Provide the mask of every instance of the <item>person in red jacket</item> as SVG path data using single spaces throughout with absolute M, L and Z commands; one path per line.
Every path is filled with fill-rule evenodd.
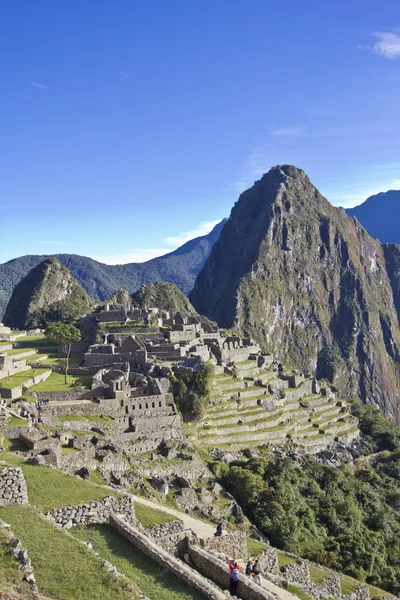
M 237 590 L 239 579 L 240 568 L 238 564 L 232 560 L 229 565 L 230 575 L 230 592 L 231 596 L 236 596 L 237 594 Z

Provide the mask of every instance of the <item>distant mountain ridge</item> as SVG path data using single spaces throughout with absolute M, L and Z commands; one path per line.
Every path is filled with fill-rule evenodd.
M 0 321 L 3 315 L 14 288 L 25 275 L 34 267 L 47 258 L 53 256 L 59 260 L 61 264 L 68 268 L 72 275 L 94 300 L 105 300 L 121 287 L 131 292 L 136 291 L 143 285 L 159 281 L 167 281 L 176 284 L 180 290 L 187 294 L 192 289 L 196 277 L 208 257 L 213 245 L 218 238 L 227 219 L 223 219 L 209 234 L 192 239 L 170 253 L 142 263 L 132 263 L 120 265 L 107 265 L 87 257 L 71 254 L 41 255 L 28 255 L 13 259 L 0 265 Z
M 377 238 L 383 243 L 389 243 L 400 244 L 400 190 L 391 190 L 379 193 L 370 197 L 361 204 L 352 208 L 346 209 L 347 215 L 356 217 L 372 237 Z

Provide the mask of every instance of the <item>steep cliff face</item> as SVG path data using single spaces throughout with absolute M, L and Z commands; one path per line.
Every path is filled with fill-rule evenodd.
M 399 419 L 399 360 L 400 334 L 391 285 L 386 267 L 384 249 L 378 241 L 371 238 L 357 220 L 348 216 L 344 210 L 333 207 L 316 189 L 303 171 L 291 166 L 274 167 L 240 197 L 196 282 L 190 297 L 196 309 L 224 326 L 237 328 L 241 333 L 250 335 L 260 342 L 265 350 L 308 373 L 331 379 L 346 396 L 358 394 L 367 401 L 377 403 L 392 418 Z
M 90 309 L 93 303 L 87 293 L 72 276 L 67 268 L 63 267 L 56 258 L 48 258 L 32 269 L 15 287 L 5 312 L 4 321 L 8 326 L 15 328 L 44 327 L 49 321 L 56 321 L 73 322 L 77 320 Z

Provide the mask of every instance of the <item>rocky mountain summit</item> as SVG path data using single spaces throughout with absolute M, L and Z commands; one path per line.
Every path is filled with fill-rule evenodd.
M 400 243 L 400 230 L 399 226 L 400 218 L 400 190 L 390 190 L 369 197 L 365 202 L 353 208 L 345 209 L 348 215 L 356 217 L 367 230 L 371 236 L 377 238 L 383 243 Z
M 248 190 L 242 193 L 198 277 L 190 297 L 196 309 L 225 327 L 235 327 L 241 335 L 249 335 L 260 343 L 263 350 L 310 374 L 314 373 L 333 382 L 344 396 L 360 395 L 365 401 L 377 404 L 393 419 L 399 420 L 399 355 L 400 341 L 399 316 L 396 311 L 399 306 L 399 260 L 396 246 L 383 246 L 369 235 L 357 220 L 347 215 L 344 209 L 333 207 L 312 184 L 304 171 L 292 166 L 284 165 L 273 168 Z
M 93 303 L 86 292 L 72 276 L 68 269 L 61 265 L 56 258 L 48 258 L 32 269 L 19 283 L 15 288 L 6 309 L 5 316 L 5 323 L 11 327 L 20 329 L 36 327 L 43 327 L 47 321 L 57 321 L 61 320 L 69 322 L 76 320 L 91 308 Z

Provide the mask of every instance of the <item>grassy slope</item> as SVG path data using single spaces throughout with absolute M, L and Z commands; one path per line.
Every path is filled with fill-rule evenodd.
M 0 599 L 3 595 L 1 594 L 20 587 L 22 583 L 22 573 L 19 571 L 18 564 L 11 556 L 7 542 L 8 538 L 4 530 L 0 530 Z
M 65 384 L 65 376 L 61 373 L 53 372 L 48 378 L 47 380 L 40 383 L 31 387 L 30 391 L 44 392 L 55 391 L 62 391 L 74 389 L 74 384 L 79 381 L 85 389 L 90 389 L 91 385 L 92 377 L 90 376 L 85 376 L 77 377 L 79 376 L 68 375 L 67 384 Z
M 37 507 L 44 512 L 57 508 L 90 502 L 110 495 L 119 496 L 119 494 L 104 487 L 100 487 L 74 476 L 68 475 L 60 471 L 44 466 L 35 466 L 24 463 L 20 457 L 11 453 L 1 453 L 0 457 L 9 464 L 21 466 L 27 483 L 29 503 Z
M 176 517 L 172 515 L 167 513 L 142 504 L 135 501 L 135 515 L 138 520 L 145 528 L 149 528 L 153 526 L 172 521 L 176 520 Z
M 122 537 L 108 525 L 93 525 L 89 526 L 79 526 L 72 529 L 71 533 L 80 539 L 91 542 L 95 550 L 104 558 L 109 560 L 113 564 L 132 581 L 138 584 L 143 593 L 153 600 L 204 600 L 204 596 L 191 588 L 171 574 L 164 571 L 149 558 L 138 550 L 124 538 Z
M 116 579 L 103 567 L 101 562 L 82 544 L 66 533 L 57 529 L 30 506 L 15 505 L 0 509 L 0 518 L 11 524 L 12 530 L 26 548 L 33 567 L 38 587 L 41 593 L 59 600 L 75 600 L 79 599 L 90 600 L 127 600 L 134 597 L 126 588 L 126 583 Z

